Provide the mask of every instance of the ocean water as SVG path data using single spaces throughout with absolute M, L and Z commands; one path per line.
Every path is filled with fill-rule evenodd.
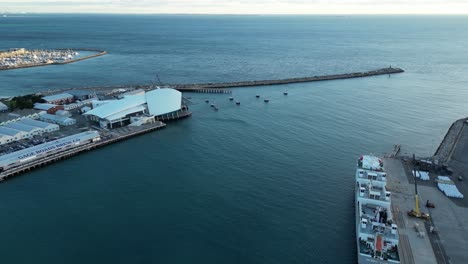
M 60 88 L 117 84 L 150 83 L 158 72 L 163 83 L 213 82 L 281 78 L 371 70 L 391 65 L 403 68 L 405 73 L 389 76 L 276 86 L 233 89 L 233 96 L 242 103 L 238 106 L 228 100 L 230 95 L 185 94 L 192 102 L 193 117 L 169 124 L 167 128 L 70 159 L 7 181 L 0 184 L 0 252 L 2 263 L 356 263 L 353 199 L 355 159 L 362 153 L 382 154 L 390 151 L 395 143 L 402 144 L 403 153 L 415 153 L 421 156 L 432 154 L 453 120 L 467 116 L 468 74 L 468 16 L 228 16 L 30 15 L 18 17 L 0 17 L 0 49 L 13 47 L 42 48 L 81 47 L 106 49 L 109 55 L 64 66 L 51 66 L 0 72 L 0 95 L 7 96 Z M 216 102 L 220 110 L 214 113 L 204 99 Z M 268 104 L 255 98 L 256 93 L 271 100 Z

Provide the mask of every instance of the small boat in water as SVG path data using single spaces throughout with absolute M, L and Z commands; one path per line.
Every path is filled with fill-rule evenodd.
M 264 99 L 264 102 L 267 103 L 269 102 L 269 99 Z
M 209 103 L 209 100 L 207 99 L 204 101 L 207 103 Z
M 230 97 L 229 100 L 232 101 L 235 99 L 232 97 Z
M 213 104 L 209 105 L 212 107 L 215 107 L 215 105 Z
M 240 105 L 240 102 L 238 101 L 237 100 L 236 105 Z
M 259 98 L 260 96 L 261 95 L 256 95 L 256 98 Z
M 285 92 L 282 94 L 287 95 L 288 95 L 288 92 Z

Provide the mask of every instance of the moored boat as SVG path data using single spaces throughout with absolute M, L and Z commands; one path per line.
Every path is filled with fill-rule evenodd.
M 398 251 L 399 236 L 396 223 L 394 221 L 391 209 L 391 192 L 386 190 L 387 176 L 383 165 L 383 161 L 377 157 L 369 155 L 364 155 L 359 158 L 355 178 L 355 196 L 356 218 L 356 235 L 358 262 L 359 264 L 372 263 L 400 263 L 400 259 Z

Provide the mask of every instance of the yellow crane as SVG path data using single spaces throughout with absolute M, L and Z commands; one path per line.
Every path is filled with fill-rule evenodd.
M 419 200 L 417 186 L 417 178 L 416 176 L 417 174 L 415 162 L 415 156 L 413 153 L 413 173 L 415 185 L 415 208 L 407 212 L 409 216 L 413 217 L 420 218 L 427 220 L 430 218 L 429 214 L 421 212 L 420 209 L 419 204 Z

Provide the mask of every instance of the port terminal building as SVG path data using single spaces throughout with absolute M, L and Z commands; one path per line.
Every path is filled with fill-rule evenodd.
M 88 120 L 98 122 L 101 128 L 114 128 L 129 125 L 135 120 L 137 122 L 151 122 L 155 117 L 181 110 L 182 106 L 182 93 L 174 89 L 168 88 L 162 88 L 132 95 L 125 95 L 121 100 L 110 100 L 93 103 L 93 109 L 83 114 Z

